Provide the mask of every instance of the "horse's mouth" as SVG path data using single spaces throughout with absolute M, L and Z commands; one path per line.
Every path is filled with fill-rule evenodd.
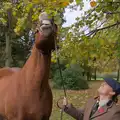
M 48 20 L 43 20 L 40 27 L 40 32 L 42 32 L 42 34 L 46 37 L 48 37 L 53 31 L 53 27 L 50 21 Z

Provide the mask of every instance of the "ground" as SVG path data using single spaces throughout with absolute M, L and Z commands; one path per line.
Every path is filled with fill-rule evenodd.
M 73 103 L 75 105 L 73 106 L 79 107 L 83 107 L 85 103 L 88 99 L 88 98 L 93 97 L 97 95 L 97 91 L 96 91 L 99 86 L 100 86 L 101 82 L 102 81 L 96 81 L 92 82 L 89 82 L 89 84 L 90 88 L 87 90 L 78 90 L 80 91 L 67 90 L 67 96 L 69 103 Z M 52 90 L 53 92 L 54 101 L 53 105 L 53 109 L 52 113 L 51 118 L 50 120 L 60 120 L 60 110 L 57 106 L 56 104 L 58 99 L 62 97 L 63 97 L 64 93 L 63 95 L 63 90 L 58 90 L 54 89 Z M 63 116 L 63 120 L 74 120 L 73 118 L 64 113 Z

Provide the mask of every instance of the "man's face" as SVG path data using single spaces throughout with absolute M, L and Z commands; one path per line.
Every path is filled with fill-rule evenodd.
M 116 93 L 114 92 L 113 91 L 113 90 L 111 86 L 110 86 L 105 82 L 103 82 L 99 88 L 98 91 L 99 94 L 102 95 L 108 96 L 112 96 Z

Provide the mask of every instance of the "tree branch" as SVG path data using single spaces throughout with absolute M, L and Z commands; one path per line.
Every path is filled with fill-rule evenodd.
M 120 14 L 120 12 L 118 11 L 114 12 L 103 12 L 106 14 Z
M 113 1 L 109 2 L 97 2 L 100 3 L 112 3 L 113 4 L 120 3 L 120 2 L 114 1 L 116 2 L 111 2 Z
M 97 29 L 97 28 L 94 30 L 93 30 L 86 34 L 87 36 L 91 36 L 93 34 L 98 32 L 99 31 L 113 27 L 120 24 L 120 22 L 116 22 L 116 23 L 109 26 L 108 26 L 101 28 Z

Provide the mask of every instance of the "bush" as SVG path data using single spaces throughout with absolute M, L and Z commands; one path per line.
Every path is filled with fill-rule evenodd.
M 81 68 L 77 66 L 78 67 L 73 67 L 71 66 L 70 68 L 66 68 L 63 72 L 62 70 L 63 75 L 64 83 L 66 89 L 76 90 L 83 89 L 88 89 L 88 85 L 87 82 L 84 77 L 82 73 L 82 69 Z M 54 82 L 53 87 L 58 88 L 60 88 L 61 90 L 62 86 L 62 80 L 60 76 L 59 71 L 57 71 L 53 78 L 53 84 Z
M 56 72 L 60 72 L 59 71 L 58 63 L 51 63 L 51 69 L 50 74 L 50 78 L 53 79 L 54 75 L 58 73 Z M 65 65 L 66 64 L 62 62 L 62 64 L 60 64 L 60 69 L 61 67 L 62 71 L 66 69 Z

